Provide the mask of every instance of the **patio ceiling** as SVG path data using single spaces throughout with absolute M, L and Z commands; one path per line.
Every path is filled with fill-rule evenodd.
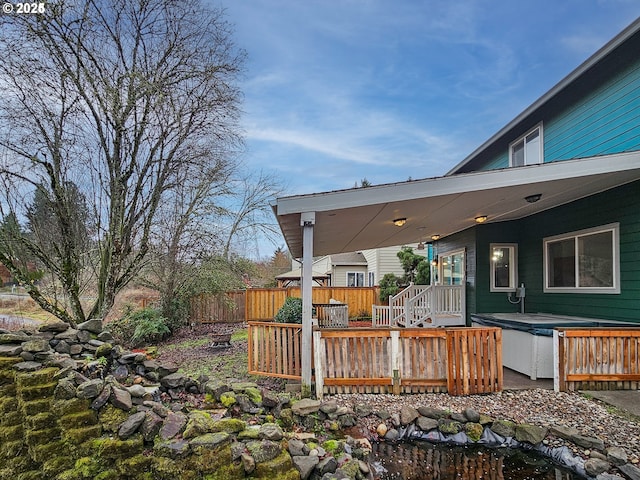
M 477 172 L 361 188 L 278 198 L 273 208 L 291 254 L 296 258 L 302 257 L 302 240 L 301 213 L 315 212 L 315 224 L 313 238 L 313 255 L 322 255 L 430 241 L 432 235 L 438 235 L 442 238 L 473 226 L 475 217 L 486 215 L 488 223 L 519 219 L 640 179 L 640 152 L 555 162 L 523 167 Z M 541 193 L 540 201 L 528 203 L 524 197 Z M 401 227 L 394 225 L 392 220 L 406 217 L 406 223 Z

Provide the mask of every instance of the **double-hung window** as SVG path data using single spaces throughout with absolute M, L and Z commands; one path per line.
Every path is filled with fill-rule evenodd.
M 619 236 L 619 224 L 615 223 L 599 227 L 546 238 L 544 240 L 544 272 L 545 280 L 544 291 L 548 293 L 620 293 Z
M 515 167 L 529 165 L 538 164 L 543 162 L 543 142 L 542 123 L 510 145 L 510 166 Z
M 347 272 L 347 286 L 350 287 L 363 287 L 364 285 L 364 273 L 362 272 Z

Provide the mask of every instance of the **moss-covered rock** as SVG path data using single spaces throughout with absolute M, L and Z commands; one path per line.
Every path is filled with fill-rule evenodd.
M 15 398 L 0 398 L 0 416 L 10 412 L 18 411 L 18 400 Z
M 91 410 L 85 410 L 85 411 L 62 416 L 58 421 L 59 426 L 63 429 L 69 429 L 78 428 L 95 425 L 98 423 L 98 418 L 95 412 Z
M 81 444 L 91 439 L 99 437 L 102 435 L 102 426 L 98 424 L 98 425 L 77 428 L 64 430 L 62 433 L 62 439 L 72 444 L 77 445 Z
M 34 430 L 40 430 L 44 429 L 51 428 L 57 425 L 57 419 L 52 413 L 48 412 L 42 412 L 38 414 L 24 419 L 24 423 L 26 428 Z
M 100 412 L 98 416 L 99 420 L 103 427 L 106 432 L 117 432 L 121 424 L 128 418 L 128 414 L 122 410 L 114 407 L 111 405 L 106 405 Z
M 44 462 L 41 469 L 43 473 L 47 479 L 55 478 L 59 474 L 73 467 L 74 465 L 74 461 L 71 457 L 62 455 L 58 455 Z
M 103 437 L 94 439 L 91 443 L 92 449 L 99 458 L 110 460 L 116 460 L 120 461 L 141 454 L 144 449 L 144 443 L 142 437 L 136 436 L 125 440 L 109 437 Z
M 479 423 L 474 423 L 470 422 L 465 424 L 465 431 L 469 439 L 474 442 L 478 442 L 481 438 L 484 430 L 484 427 Z
M 194 411 L 189 414 L 189 418 L 182 437 L 186 439 L 194 438 L 201 435 L 219 430 L 215 430 L 216 422 L 209 413 L 201 411 Z
M 51 442 L 52 440 L 60 437 L 60 429 L 56 427 L 48 429 L 40 430 L 27 430 L 24 435 L 26 445 L 33 446 L 47 444 Z
M 24 401 L 28 401 L 41 399 L 51 397 L 57 385 L 57 382 L 49 382 L 51 383 L 41 384 L 25 387 L 17 387 L 17 393 Z
M 246 428 L 246 422 L 238 419 L 230 418 L 223 418 L 215 421 L 211 432 L 219 432 L 234 433 L 238 433 L 242 431 Z
M 344 444 L 337 440 L 332 439 L 326 441 L 322 444 L 322 448 L 331 454 L 336 457 L 343 453 L 344 449 Z
M 21 440 L 23 436 L 23 429 L 22 425 L 14 425 L 16 426 L 0 427 L 0 438 L 4 441 L 14 441 Z
M 262 406 L 263 398 L 262 400 L 262 395 L 260 391 L 257 387 L 251 387 L 245 388 L 244 392 L 252 403 L 257 406 Z
M 39 463 L 42 463 L 48 460 L 61 455 L 67 455 L 68 452 L 64 441 L 57 439 L 50 439 L 51 443 L 42 444 L 29 447 L 29 454 L 33 460 Z
M 264 480 L 271 480 L 275 478 L 279 480 L 300 480 L 300 475 L 298 471 L 293 465 L 291 457 L 287 451 L 283 450 L 278 456 L 264 462 L 256 462 L 256 468 L 251 477 L 253 478 Z
M 21 373 L 16 376 L 16 384 L 19 390 L 26 387 L 46 384 L 55 383 L 55 377 L 59 370 L 57 367 L 52 367 L 48 368 L 45 368 L 31 372 L 25 373 Z
M 227 408 L 228 408 L 232 406 L 236 403 L 236 395 L 234 392 L 230 391 L 224 393 L 220 395 L 220 400 L 221 404 Z
M 18 456 L 24 449 L 24 443 L 20 438 L 19 440 L 9 441 L 4 441 L 0 442 L 0 458 L 10 458 Z
M 84 412 L 89 409 L 90 402 L 86 399 L 74 398 L 73 399 L 63 400 L 58 400 L 54 402 L 51 406 L 51 410 L 53 414 L 59 417 L 70 414 Z

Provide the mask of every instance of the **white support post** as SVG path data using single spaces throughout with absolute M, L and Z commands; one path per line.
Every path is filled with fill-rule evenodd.
M 313 342 L 315 346 L 314 352 L 315 368 L 315 377 L 316 397 L 319 401 L 323 399 L 324 382 L 323 384 L 324 372 L 323 368 L 325 353 L 321 341 L 321 330 L 316 330 L 313 334 Z
M 302 287 L 301 291 L 302 295 L 302 366 L 301 393 L 303 397 L 310 397 L 312 392 L 311 384 L 312 376 L 312 292 L 313 240 L 313 233 L 315 222 L 315 212 L 306 212 L 301 214 L 300 224 L 303 230 L 303 251 L 302 274 Z
M 400 332 L 397 330 L 390 330 L 391 348 L 391 372 L 393 381 L 392 390 L 394 395 L 399 395 L 401 387 L 400 382 L 401 382 L 400 373 Z
M 554 391 L 559 393 L 560 389 L 560 357 L 559 353 L 560 333 L 558 330 L 554 329 L 553 332 L 553 357 L 554 373 Z M 564 368 L 564 365 L 561 367 Z

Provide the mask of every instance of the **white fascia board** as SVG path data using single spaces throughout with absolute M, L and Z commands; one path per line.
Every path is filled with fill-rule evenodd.
M 397 183 L 353 189 L 286 197 L 277 200 L 277 215 L 298 214 L 311 211 L 318 212 L 380 204 L 423 198 L 428 198 L 505 187 L 531 184 L 562 179 L 577 178 L 636 169 L 640 169 L 640 152 L 627 153 L 593 157 L 585 159 L 567 160 L 522 167 L 483 171 Z

